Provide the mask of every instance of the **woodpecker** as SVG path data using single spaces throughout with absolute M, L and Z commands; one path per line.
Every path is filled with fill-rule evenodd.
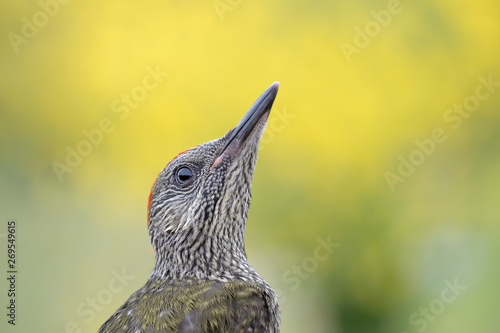
M 166 332 L 232 333 L 236 332 L 279 333 L 280 315 L 277 295 L 250 265 L 245 252 L 244 235 L 251 198 L 251 190 L 259 143 L 279 87 L 279 82 L 275 82 L 256 100 L 238 124 L 221 138 L 200 145 L 179 154 L 160 172 L 151 190 L 148 207 L 148 227 L 150 240 L 155 254 L 155 266 L 145 285 L 134 293 L 100 328 L 99 333 L 120 332 Z

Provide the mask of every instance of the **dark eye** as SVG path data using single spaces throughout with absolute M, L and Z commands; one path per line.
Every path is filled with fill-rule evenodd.
M 183 186 L 185 186 L 189 184 L 193 179 L 194 178 L 192 170 L 188 167 L 182 167 L 178 169 L 176 173 L 176 179 L 179 184 Z

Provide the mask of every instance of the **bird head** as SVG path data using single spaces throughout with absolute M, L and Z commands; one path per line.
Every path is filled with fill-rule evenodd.
M 149 235 L 156 257 L 157 274 L 184 277 L 187 273 L 199 277 L 205 274 L 215 274 L 215 271 L 228 270 L 232 262 L 245 261 L 244 236 L 246 222 L 250 205 L 252 180 L 257 157 L 259 142 L 264 129 L 279 86 L 278 81 L 269 87 L 253 104 L 238 124 L 221 138 L 201 144 L 178 155 L 160 172 L 152 188 L 149 199 L 148 218 Z

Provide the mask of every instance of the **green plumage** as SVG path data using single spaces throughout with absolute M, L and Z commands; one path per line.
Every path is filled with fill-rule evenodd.
M 267 332 L 275 330 L 271 326 L 270 310 L 275 306 L 268 304 L 270 300 L 265 289 L 253 282 L 235 281 L 224 283 L 212 281 L 188 281 L 168 283 L 160 280 L 149 280 L 144 287 L 134 293 L 120 309 L 101 327 L 100 332 L 142 332 L 146 333 L 159 332 L 165 333 L 174 332 L 198 332 L 202 333 L 223 332 Z
M 156 261 L 151 276 L 145 285 L 131 296 L 121 308 L 116 311 L 100 329 L 99 333 L 154 333 L 187 332 L 208 333 L 279 333 L 280 316 L 277 295 L 249 264 L 244 245 L 244 234 L 250 205 L 252 180 L 256 162 L 259 142 L 279 86 L 276 81 L 259 97 L 237 126 L 221 138 L 202 144 L 179 155 L 166 165 L 157 178 L 150 195 L 148 214 L 148 230 Z

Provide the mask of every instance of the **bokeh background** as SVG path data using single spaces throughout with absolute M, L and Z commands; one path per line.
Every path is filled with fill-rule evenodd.
M 255 268 L 280 294 L 283 332 L 499 332 L 498 308 L 500 271 L 500 127 L 500 78 L 500 3 L 494 0 L 310 1 L 176 0 L 148 1 L 10 1 L 0 3 L 0 202 L 2 271 L 6 271 L 6 245 L 7 221 L 14 218 L 18 224 L 18 311 L 16 327 L 6 324 L 6 279 L 1 279 L 2 332 L 94 332 L 147 279 L 154 263 L 146 228 L 147 195 L 157 174 L 176 153 L 220 136 L 233 127 L 261 92 L 277 79 L 282 83 L 262 144 L 254 179 L 253 200 L 246 235 L 247 254 Z M 84 132 L 99 128 L 103 120 L 108 131 L 89 148 Z M 156 87 L 145 91 L 143 81 L 150 71 L 161 71 Z M 73 168 L 67 165 L 68 148 L 87 152 Z M 431 145 L 429 141 L 435 128 L 443 130 L 446 140 Z M 452 297 L 448 284 L 459 284 L 454 301 L 445 303 L 441 295 Z M 465 102 L 475 111 L 446 111 Z M 324 242 L 335 243 L 331 254 L 317 247 Z M 412 170 L 400 165 L 411 157 L 418 165 Z M 428 155 L 421 154 L 415 140 L 427 143 Z M 68 166 L 58 178 L 54 162 Z M 389 185 L 387 174 L 406 175 Z M 486 88 L 478 78 L 494 82 Z M 115 276 L 124 272 L 127 278 L 120 282 Z M 474 98 L 477 89 L 488 97 Z M 126 97 L 133 99 L 126 112 Z

